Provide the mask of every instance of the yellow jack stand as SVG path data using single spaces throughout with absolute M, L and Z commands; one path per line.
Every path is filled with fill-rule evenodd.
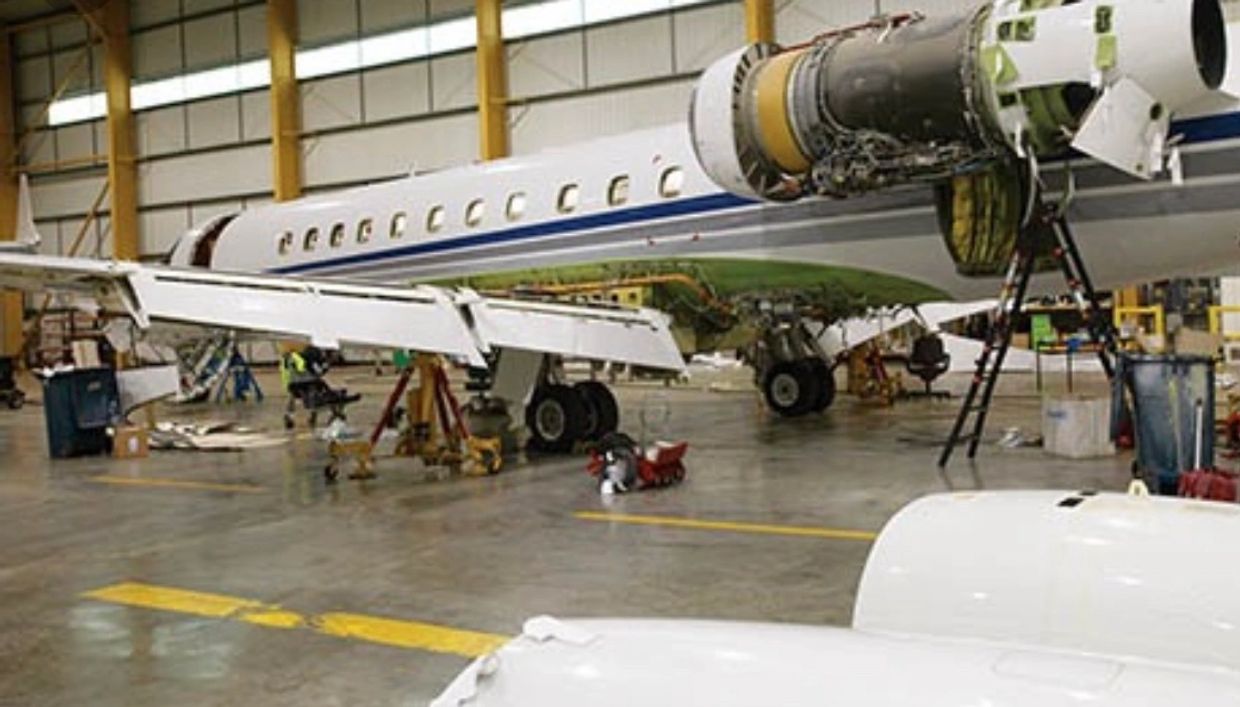
M 451 392 L 442 357 L 419 353 L 414 364 L 403 371 L 384 408 L 381 418 L 368 439 L 332 441 L 329 446 L 330 461 L 324 471 L 327 482 L 335 482 L 342 464 L 350 460 L 355 462 L 356 469 L 348 476 L 352 479 L 374 479 L 374 449 L 389 419 L 415 371 L 420 382 L 406 397 L 408 422 L 397 445 L 395 455 L 420 458 L 427 466 L 445 466 L 454 473 L 463 472 L 469 475 L 489 475 L 497 473 L 502 466 L 502 447 L 499 438 L 482 438 L 471 435 L 455 396 Z

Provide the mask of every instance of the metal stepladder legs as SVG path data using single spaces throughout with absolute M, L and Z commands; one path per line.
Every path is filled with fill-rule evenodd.
M 1108 378 L 1114 374 L 1113 358 L 1118 350 L 1114 325 L 1103 311 L 1065 215 L 1057 207 L 1039 202 L 1034 215 L 1019 234 L 1000 294 L 996 319 L 977 361 L 975 374 L 939 459 L 939 467 L 945 469 L 959 443 L 968 442 L 968 459 L 976 457 L 999 376 L 1011 345 L 1013 334 L 1022 313 L 1030 282 L 1045 248 L 1049 245 L 1049 255 L 1056 260 L 1074 301 L 1085 319 L 1091 338 Z

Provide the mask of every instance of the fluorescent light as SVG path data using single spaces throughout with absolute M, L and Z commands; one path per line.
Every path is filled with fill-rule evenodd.
M 296 59 L 297 79 L 307 79 L 343 73 L 471 48 L 477 43 L 474 17 L 462 17 L 419 27 L 297 51 Z M 505 39 L 516 39 L 575 28 L 710 2 L 715 0 L 545 0 L 503 10 Z M 134 84 L 130 90 L 133 109 L 140 110 L 261 88 L 270 85 L 270 67 L 266 60 L 256 60 Z M 49 109 L 49 125 L 56 126 L 96 119 L 106 115 L 106 98 L 103 91 L 56 100 Z

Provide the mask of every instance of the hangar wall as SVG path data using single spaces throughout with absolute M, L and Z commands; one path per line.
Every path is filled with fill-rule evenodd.
M 588 138 L 683 120 L 695 75 L 714 59 L 745 41 L 742 0 L 719 1 L 510 42 L 508 48 L 513 153 L 520 154 Z M 308 193 L 476 160 L 478 152 L 473 51 L 463 51 L 301 82 L 305 184 Z M 269 98 L 266 88 L 140 111 L 136 114 L 142 256 L 159 257 L 191 225 L 217 214 L 270 200 Z M 131 0 L 134 81 L 162 78 L 265 56 L 265 3 L 261 0 Z M 22 163 L 40 166 L 31 174 L 35 209 L 47 254 L 67 251 L 104 180 L 105 169 L 90 159 L 107 151 L 102 119 L 52 128 L 38 127 L 23 147 Z M 21 124 L 39 126 L 44 101 L 69 76 L 67 95 L 102 90 L 100 47 L 87 51 L 85 24 L 68 23 L 21 32 L 15 36 L 17 89 Z M 299 0 L 300 48 L 471 15 L 473 0 Z M 875 12 L 876 0 L 788 0 L 777 3 L 777 39 L 786 43 L 804 40 L 831 26 L 863 20 Z M 883 11 L 914 9 L 936 12 L 974 5 L 974 0 L 881 0 Z M 111 250 L 106 216 L 91 229 L 81 254 L 109 255 Z

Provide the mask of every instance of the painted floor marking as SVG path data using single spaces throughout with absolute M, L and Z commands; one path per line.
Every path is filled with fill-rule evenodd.
M 409 649 L 414 649 L 473 658 L 492 652 L 508 641 L 510 637 L 426 623 L 350 613 L 334 612 L 315 615 L 304 615 L 258 601 L 230 596 L 134 582 L 124 582 L 83 593 L 83 597 L 103 602 L 190 615 L 239 621 L 269 628 L 307 630 L 330 636 Z
M 806 537 L 871 542 L 878 537 L 877 533 L 869 531 L 820 527 L 783 525 L 707 520 L 662 516 L 633 515 L 587 511 L 582 511 L 574 514 L 577 519 L 590 521 L 700 530 Z
M 115 476 L 111 475 L 90 476 L 87 480 L 93 483 L 121 486 L 164 488 L 187 490 L 214 491 L 245 493 L 261 493 L 265 491 L 264 487 L 252 484 L 206 482 L 160 478 Z

